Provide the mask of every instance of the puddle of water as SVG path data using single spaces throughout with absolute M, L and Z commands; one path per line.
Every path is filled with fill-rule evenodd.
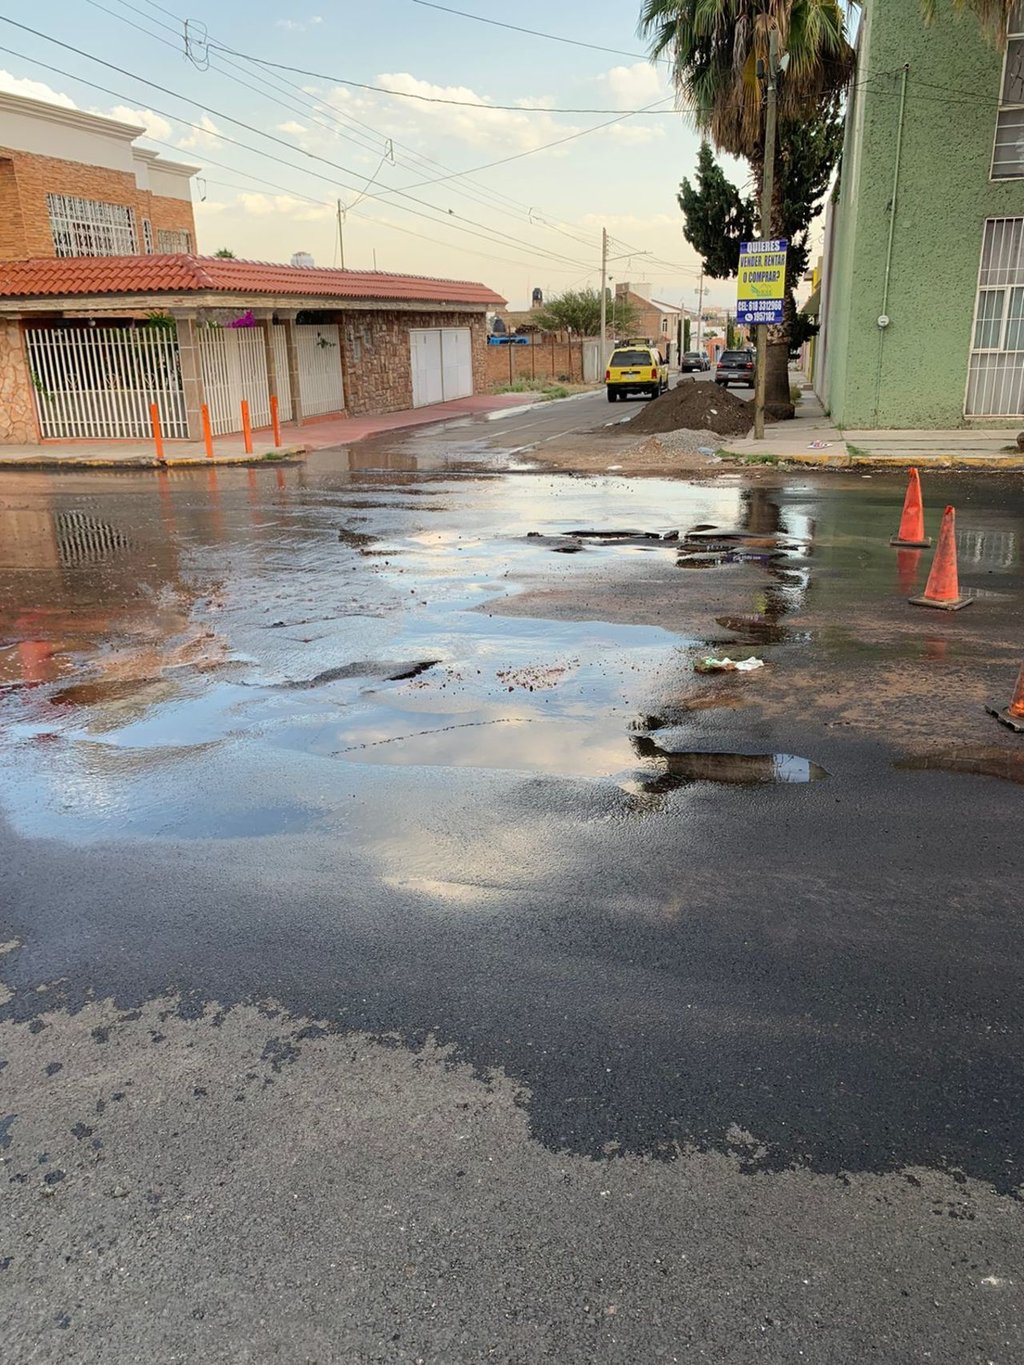
M 990 749 L 907 756 L 894 762 L 894 768 L 901 771 L 940 771 L 998 778 L 1018 784 L 1024 784 L 1024 753 L 1008 750 Z
M 664 749 L 648 736 L 634 736 L 632 742 L 638 756 L 658 764 L 661 770 L 653 780 L 658 790 L 666 790 L 673 786 L 705 781 L 737 785 L 806 783 L 827 778 L 829 774 L 824 768 L 804 757 L 785 753 L 749 754 L 730 752 L 692 751 L 681 752 Z M 650 791 L 649 785 L 642 780 L 640 785 Z

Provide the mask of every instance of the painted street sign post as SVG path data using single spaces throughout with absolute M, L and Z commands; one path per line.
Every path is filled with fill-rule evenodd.
M 737 294 L 737 322 L 745 325 L 782 324 L 786 291 L 786 264 L 788 239 L 741 242 L 739 262 Z

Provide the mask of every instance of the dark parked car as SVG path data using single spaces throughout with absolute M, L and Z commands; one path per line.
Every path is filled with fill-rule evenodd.
M 680 361 L 679 368 L 682 373 L 687 373 L 695 371 L 702 371 L 709 368 L 709 363 L 703 352 L 691 351 L 683 354 Z
M 755 385 L 755 354 L 753 350 L 724 350 L 718 361 L 714 382 L 726 388 L 730 383 L 745 384 L 752 389 Z

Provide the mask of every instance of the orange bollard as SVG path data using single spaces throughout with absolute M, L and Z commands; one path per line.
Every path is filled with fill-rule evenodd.
M 1024 733 L 1024 666 L 1021 667 L 1012 698 L 1007 708 L 999 708 L 994 702 L 985 706 L 987 712 L 1016 733 Z
M 277 395 L 270 395 L 270 409 L 273 429 L 275 448 L 280 449 L 282 442 L 281 431 L 279 417 L 279 405 Z
M 241 411 L 245 453 L 251 454 L 253 451 L 252 434 L 248 401 L 244 399 L 241 402 Z
M 925 536 L 924 516 L 919 474 L 917 468 L 910 468 L 908 482 L 900 525 L 897 533 L 890 541 L 890 545 L 915 548 L 929 548 L 932 543 L 931 538 Z
M 212 431 L 208 407 L 205 403 L 201 405 L 201 418 L 206 457 L 212 459 L 214 455 L 212 437 Z
M 943 515 L 938 542 L 923 596 L 908 598 L 911 604 L 938 608 L 950 611 L 959 610 L 972 602 L 973 598 L 960 595 L 958 577 L 955 535 L 955 508 L 947 505 Z
M 158 405 L 154 403 L 150 403 L 150 411 L 152 430 L 157 460 L 162 462 L 165 459 Z

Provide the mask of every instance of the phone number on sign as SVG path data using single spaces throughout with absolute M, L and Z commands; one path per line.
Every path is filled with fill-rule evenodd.
M 757 324 L 766 324 L 781 323 L 783 319 L 781 311 L 777 312 L 743 312 L 742 319 L 744 323 Z

